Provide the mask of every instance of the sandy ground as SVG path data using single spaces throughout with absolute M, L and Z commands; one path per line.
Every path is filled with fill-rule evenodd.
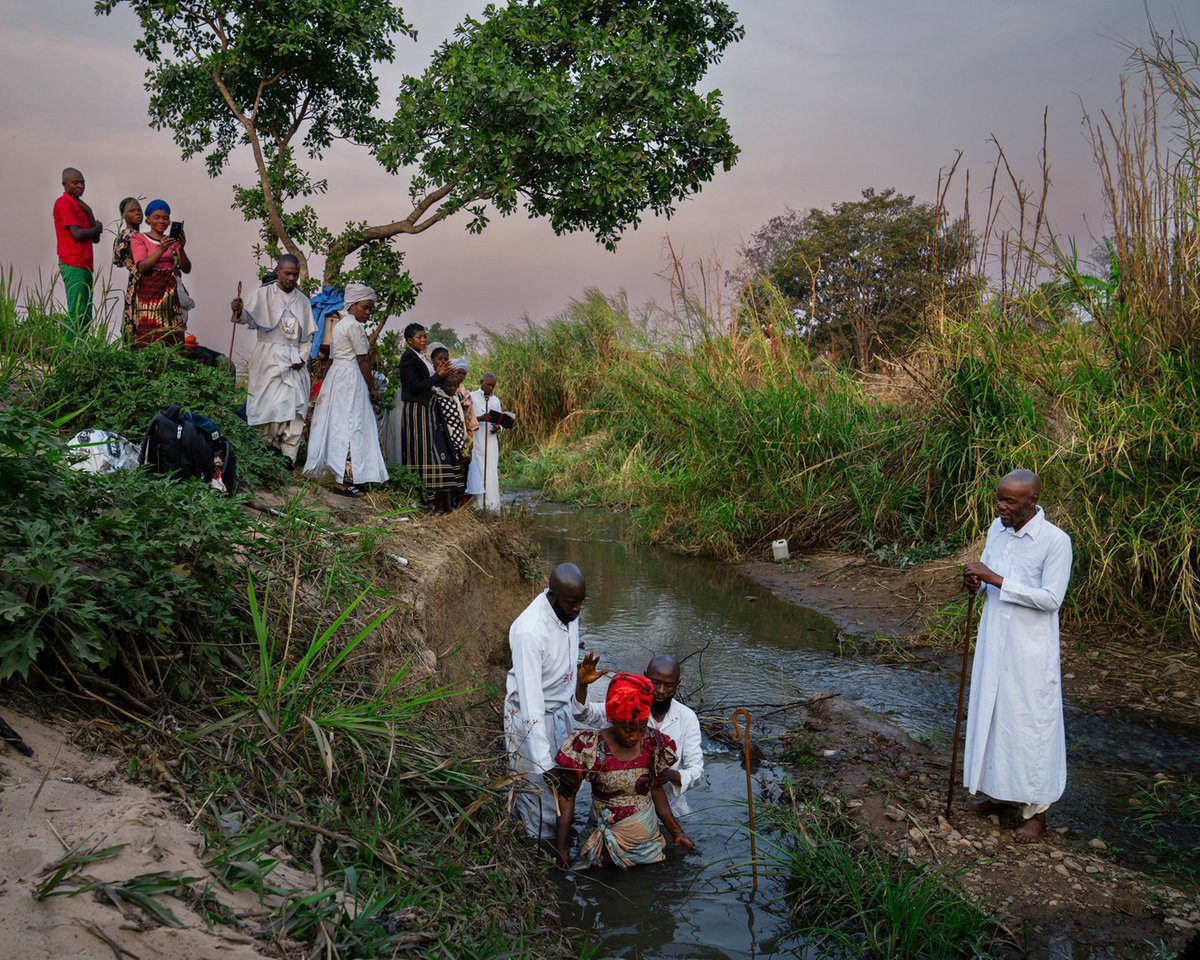
M 886 848 L 917 863 L 948 869 L 966 897 L 980 899 L 989 913 L 1000 920 L 1018 944 L 1027 933 L 1040 956 L 1051 938 L 1092 946 L 1141 944 L 1163 940 L 1176 950 L 1200 928 L 1200 890 L 1178 887 L 1121 865 L 1098 838 L 1075 835 L 1064 827 L 1052 829 L 1039 845 L 1020 845 L 1011 838 L 1015 819 L 975 815 L 964 808 L 962 791 L 957 791 L 951 820 L 943 819 L 947 764 L 891 723 L 835 696 L 814 695 L 805 720 L 792 736 L 810 760 L 790 770 L 796 783 L 829 793 Z
M 113 960 L 118 948 L 144 960 L 247 960 L 260 956 L 250 933 L 266 913 L 252 894 L 226 892 L 203 865 L 203 838 L 176 814 L 174 804 L 164 796 L 127 780 L 114 759 L 88 749 L 84 743 L 103 740 L 107 722 L 99 720 L 48 725 L 5 706 L 1 713 L 35 752 L 28 758 L 6 745 L 0 748 L 0 939 L 7 960 Z M 195 898 L 162 894 L 154 898 L 180 921 L 179 929 L 161 926 L 133 905 L 119 911 L 110 900 L 89 892 L 36 900 L 35 891 L 67 848 L 98 850 L 121 844 L 112 857 L 84 866 L 76 877 L 58 886 L 61 891 L 77 890 L 90 879 L 118 885 L 148 874 L 167 873 L 189 879 L 185 886 L 196 894 L 207 888 L 215 895 L 230 924 L 210 927 L 196 909 Z

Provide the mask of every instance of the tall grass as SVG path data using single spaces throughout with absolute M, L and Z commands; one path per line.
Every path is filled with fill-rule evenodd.
M 1198 197 L 1195 174 L 1200 168 L 1200 96 L 1194 83 L 1200 57 L 1161 38 L 1143 57 L 1148 97 L 1094 129 L 1110 213 L 1111 261 L 1101 275 L 1090 275 L 1047 228 L 1042 208 L 1019 192 L 1022 229 L 1002 242 L 1004 281 L 971 309 L 948 304 L 931 316 L 924 338 L 884 377 L 861 377 L 812 353 L 801 339 L 777 336 L 780 306 L 767 298 L 744 303 L 730 322 L 683 297 L 684 308 L 651 324 L 631 317 L 624 302 L 591 292 L 548 325 L 492 334 L 487 359 L 522 419 L 510 468 L 518 482 L 533 482 L 554 495 L 633 508 L 645 535 L 685 550 L 730 558 L 762 553 L 768 540 L 784 536 L 800 547 L 888 542 L 966 544 L 981 534 L 994 517 L 993 488 L 1004 472 L 1022 465 L 1042 474 L 1046 512 L 1073 536 L 1076 561 L 1070 601 L 1092 620 L 1145 619 L 1145 630 L 1180 630 L 1200 639 L 1200 393 Z

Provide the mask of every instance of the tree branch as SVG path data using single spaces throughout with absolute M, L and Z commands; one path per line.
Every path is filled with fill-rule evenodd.
M 336 280 L 347 257 L 367 243 L 390 238 L 401 234 L 412 235 L 421 233 L 444 218 L 449 210 L 444 206 L 440 207 L 427 217 L 425 215 L 430 209 L 448 196 L 452 189 L 452 185 L 443 185 L 425 196 L 404 219 L 385 224 L 367 227 L 349 236 L 344 236 L 333 242 L 329 249 L 324 272 L 325 283 L 329 284 Z

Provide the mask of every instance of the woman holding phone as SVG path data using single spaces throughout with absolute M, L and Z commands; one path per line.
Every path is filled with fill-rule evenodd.
M 134 348 L 142 348 L 153 342 L 179 344 L 183 342 L 185 327 L 184 313 L 179 301 L 177 273 L 189 273 L 192 265 L 186 251 L 186 238 L 181 225 L 173 232 L 169 205 L 161 199 L 155 199 L 145 206 L 145 221 L 149 232 L 130 235 L 130 250 L 137 274 L 133 308 Z

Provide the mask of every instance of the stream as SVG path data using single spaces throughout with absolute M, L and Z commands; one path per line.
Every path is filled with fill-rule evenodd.
M 585 573 L 588 594 L 579 626 L 583 648 L 599 653 L 602 666 L 641 672 L 655 652 L 685 658 L 679 697 L 702 715 L 726 715 L 741 705 L 760 717 L 818 691 L 830 691 L 888 717 L 914 737 L 948 745 L 957 695 L 957 677 L 934 667 L 884 665 L 866 657 L 840 655 L 834 624 L 817 613 L 780 601 L 723 564 L 636 543 L 627 517 L 606 511 L 538 501 L 533 508 L 534 526 L 548 564 L 572 561 Z M 732 748 L 705 737 L 705 777 L 688 792 L 693 813 L 681 822 L 700 853 L 679 856 L 669 850 L 666 862 L 623 873 L 612 870 L 563 875 L 563 923 L 595 933 L 601 958 L 755 958 L 773 956 L 817 956 L 791 935 L 782 883 L 763 871 L 756 896 L 751 896 L 744 771 Z M 1066 825 L 1080 835 L 1118 841 L 1130 863 L 1153 869 L 1157 851 L 1130 843 L 1126 826 L 1130 778 L 1195 771 L 1198 732 L 1086 713 L 1066 703 L 1069 776 L 1066 794 L 1053 810 L 1054 825 Z M 754 734 L 769 758 L 756 772 L 756 783 L 782 775 L 770 761 L 773 738 L 786 727 L 787 712 L 754 724 Z M 583 794 L 576 810 L 580 828 L 590 805 Z M 1194 845 L 1200 837 L 1191 829 L 1178 842 Z M 603 680 L 591 694 L 602 697 Z

